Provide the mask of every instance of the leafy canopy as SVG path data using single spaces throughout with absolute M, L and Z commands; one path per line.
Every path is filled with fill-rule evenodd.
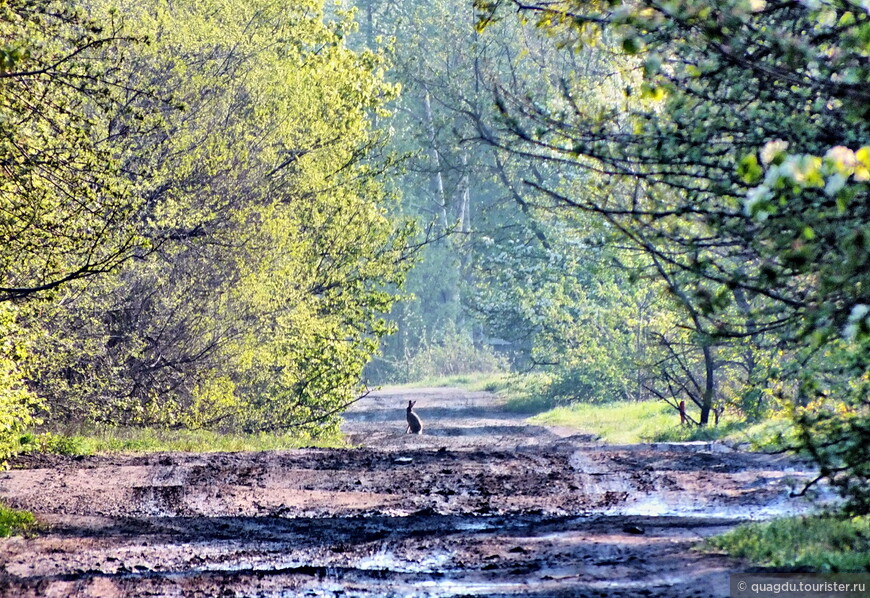
M 542 191 L 566 205 L 600 215 L 637 248 L 649 255 L 692 315 L 692 328 L 709 339 L 748 338 L 773 343 L 781 353 L 758 385 L 786 402 L 802 430 L 801 445 L 852 501 L 849 507 L 862 513 L 870 509 L 868 418 L 870 267 L 870 212 L 868 168 L 870 153 L 870 16 L 864 3 L 838 0 L 767 2 L 763 0 L 636 2 L 519 2 L 499 0 L 478 2 L 482 27 L 515 8 L 569 51 L 595 46 L 618 52 L 623 67 L 616 74 L 624 89 L 623 97 L 608 107 L 586 102 L 581 77 L 565 79 L 560 101 L 541 101 L 508 88 L 500 88 L 501 134 L 491 135 L 494 142 L 598 176 L 590 184 L 566 191 L 538 184 Z

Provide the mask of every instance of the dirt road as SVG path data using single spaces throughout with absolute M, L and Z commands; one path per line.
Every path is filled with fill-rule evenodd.
M 0 540 L 0 596 L 118 597 L 122 596 L 245 597 L 333 596 L 630 596 L 693 597 L 728 596 L 728 573 L 741 570 L 743 564 L 690 549 L 698 540 L 744 521 L 806 509 L 808 505 L 788 497 L 790 482 L 810 475 L 789 459 L 736 452 L 709 444 L 605 446 L 590 437 L 526 424 L 521 417 L 504 412 L 493 395 L 446 389 L 377 391 L 346 413 L 345 433 L 358 448 L 342 450 L 309 449 L 260 453 L 171 454 L 43 459 L 24 468 L 0 473 L 0 500 L 35 512 L 48 527 L 39 537 Z M 413 398 L 426 427 L 422 436 L 404 435 L 404 406 Z

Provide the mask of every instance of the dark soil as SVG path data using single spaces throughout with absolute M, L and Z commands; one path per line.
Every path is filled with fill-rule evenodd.
M 699 541 L 746 520 L 805 510 L 808 505 L 788 497 L 791 487 L 812 474 L 786 458 L 738 452 L 710 443 L 606 446 L 591 437 L 530 425 L 501 409 L 495 396 L 448 389 L 406 389 L 375 392 L 348 411 L 344 430 L 357 449 L 308 449 L 254 453 L 162 454 L 76 458 L 42 456 L 17 462 L 17 468 L 0 474 L 0 499 L 12 506 L 33 511 L 45 527 L 36 537 L 0 540 L 0 596 L 118 597 L 143 596 L 215 597 L 372 596 L 619 596 L 695 597 L 728 596 L 728 576 L 747 567 L 724 556 L 692 550 Z M 423 436 L 405 435 L 404 406 L 413 398 L 425 425 Z

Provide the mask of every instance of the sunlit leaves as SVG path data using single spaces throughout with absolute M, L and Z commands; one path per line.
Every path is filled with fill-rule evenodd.
M 737 172 L 746 183 L 753 183 L 757 182 L 761 179 L 763 172 L 759 164 L 755 154 L 749 154 L 743 158 L 738 165 Z
M 19 211 L 31 210 L 42 217 L 37 232 L 52 242 L 91 229 L 112 239 L 124 232 L 144 252 L 87 285 L 61 286 L 54 302 L 28 314 L 25 322 L 38 337 L 28 358 L 41 371 L 32 388 L 47 400 L 54 417 L 116 424 L 261 429 L 299 425 L 316 430 L 334 427 L 342 407 L 358 392 L 361 368 L 388 329 L 381 319 L 395 301 L 389 291 L 403 279 L 405 245 L 411 233 L 385 216 L 389 197 L 383 190 L 378 161 L 362 162 L 376 142 L 369 121 L 397 91 L 383 78 L 384 57 L 376 52 L 353 52 L 344 45 L 345 33 L 355 26 L 344 12 L 329 20 L 320 1 L 216 1 L 178 4 L 153 0 L 113 9 L 108 1 L 88 4 L 93 23 L 112 23 L 120 36 L 132 31 L 150 42 L 123 46 L 125 62 L 117 62 L 119 49 L 102 44 L 89 58 L 93 72 L 109 72 L 125 103 L 107 102 L 94 114 L 90 98 L 69 90 L 59 96 L 62 108 L 54 123 L 72 123 L 70 134 L 51 146 L 53 129 L 41 122 L 16 132 L 24 143 L 59 148 L 55 155 L 113 177 L 91 178 L 69 202 L 49 204 L 51 185 L 41 184 Z M 39 268 L 61 267 L 50 251 L 31 241 Z M 0 260 L 13 260 L 13 247 L 0 246 Z M 101 154 L 85 143 L 99 131 Z M 74 255 L 77 246 L 67 239 L 62 249 Z M 117 217 L 112 211 L 121 198 L 127 202 Z M 52 177 L 54 162 L 42 169 Z M 135 238 L 125 226 L 135 223 Z
M 17 0 L 3 4 L 4 16 L 0 21 L 0 132 L 0 248 L 0 301 L 45 292 L 68 280 L 108 271 L 147 246 L 131 219 L 138 203 L 130 192 L 130 181 L 121 175 L 105 137 L 119 138 L 138 129 L 142 122 L 126 121 L 123 132 L 109 130 L 113 115 L 118 114 L 117 125 L 134 113 L 115 113 L 122 108 L 124 92 L 118 85 L 117 69 L 127 57 L 134 37 L 121 34 L 113 21 L 103 28 L 66 3 L 46 0 L 31 3 Z M 101 53 L 111 46 L 112 62 L 100 61 Z M 151 92 L 143 86 L 137 90 L 145 96 Z
M 788 203 L 790 195 L 798 195 L 813 189 L 823 189 L 824 193 L 836 199 L 839 213 L 844 213 L 849 202 L 867 185 L 848 188 L 847 183 L 863 183 L 868 180 L 867 169 L 864 162 L 870 154 L 870 147 L 860 148 L 857 152 L 843 146 L 837 146 L 828 150 L 824 157 L 805 155 L 790 155 L 785 152 L 786 144 L 774 150 L 769 143 L 762 151 L 762 159 L 767 165 L 763 184 L 752 188 L 747 193 L 744 208 L 747 215 L 762 221 L 776 211 L 776 205 Z M 750 154 L 739 163 L 737 171 L 745 182 L 752 184 L 760 181 L 763 172 L 754 155 Z M 772 201 L 778 197 L 779 202 Z
M 27 330 L 22 330 L 16 319 L 17 311 L 12 305 L 0 303 L 0 467 L 16 447 L 19 434 L 31 426 L 42 422 L 33 414 L 43 403 L 28 386 L 27 381 L 32 372 L 28 371 L 28 354 L 26 346 L 28 339 Z

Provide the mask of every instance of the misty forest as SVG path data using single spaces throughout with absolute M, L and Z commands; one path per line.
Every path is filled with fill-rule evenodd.
M 154 429 L 337 438 L 345 409 L 379 386 L 481 378 L 527 415 L 640 404 L 653 406 L 665 422 L 643 440 L 709 441 L 754 431 L 753 446 L 800 455 L 819 472 L 808 484 L 833 488 L 842 513 L 860 517 L 870 513 L 870 5 L 864 0 L 427 0 L 75 0 L 2 0 L 0 26 L 0 460 L 35 450 L 54 451 L 74 436 L 109 430 Z

